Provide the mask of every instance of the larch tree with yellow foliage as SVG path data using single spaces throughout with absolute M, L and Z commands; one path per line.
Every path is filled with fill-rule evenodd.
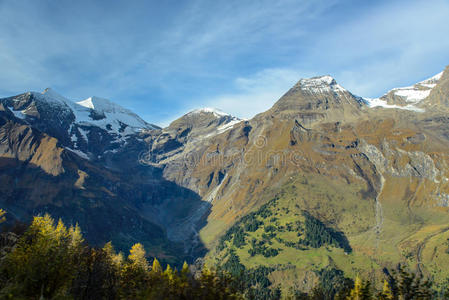
M 6 211 L 2 209 L 0 209 L 0 223 L 2 223 L 6 221 L 6 216 L 5 218 Z
M 146 258 L 146 253 L 142 244 L 138 243 L 133 245 L 130 251 L 128 258 L 134 265 L 144 270 L 148 270 L 149 267 L 148 262 Z
M 79 248 L 82 242 L 82 237 L 80 232 L 76 233 L 68 229 L 60 219 L 55 227 L 54 220 L 47 214 L 47 215 L 35 217 L 32 223 L 28 229 L 18 242 L 16 247 L 6 258 L 7 262 L 5 272 L 11 279 L 4 290 L 28 296 L 28 297 L 39 295 L 44 298 L 62 297 L 68 293 L 74 276 L 72 269 L 74 269 L 77 261 L 75 256 L 80 253 Z
M 393 300 L 394 298 L 393 293 L 391 289 L 390 285 L 387 280 L 384 280 L 384 282 L 383 286 L 382 291 L 379 295 L 379 300 Z
M 152 266 L 152 273 L 162 273 L 163 269 L 162 269 L 161 265 L 157 259 L 158 258 L 154 258 Z
M 364 282 L 359 278 L 361 277 L 357 276 L 354 283 L 354 288 L 351 290 L 350 295 L 347 299 L 350 300 L 365 300 L 372 299 L 371 289 L 371 285 L 369 281 Z

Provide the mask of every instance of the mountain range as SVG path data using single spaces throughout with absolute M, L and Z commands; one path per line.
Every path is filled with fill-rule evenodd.
M 358 274 L 377 277 L 382 268 L 402 263 L 440 282 L 448 277 L 449 239 L 449 67 L 442 72 L 410 87 L 397 88 L 374 100 L 358 96 L 343 88 L 329 75 L 300 80 L 269 109 L 248 120 L 243 120 L 215 109 L 208 108 L 191 111 L 164 128 L 148 123 L 129 110 L 102 98 L 93 97 L 77 102 L 69 100 L 48 88 L 43 93 L 29 92 L 0 100 L 0 206 L 7 211 L 7 222 L 29 221 L 33 215 L 48 212 L 68 223 L 79 223 L 90 243 L 100 246 L 111 240 L 119 249 L 127 249 L 133 242 L 142 241 L 150 254 L 169 262 L 199 259 L 208 265 L 222 265 L 233 258 L 249 270 L 262 266 L 270 268 L 267 277 L 272 285 L 287 289 L 291 287 L 306 289 L 312 287 L 317 279 L 317 272 L 330 266 L 352 277 Z

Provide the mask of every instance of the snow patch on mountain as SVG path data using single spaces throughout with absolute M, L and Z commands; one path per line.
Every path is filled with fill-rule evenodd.
M 26 113 L 25 115 L 24 111 L 16 111 L 12 108 L 14 107 L 8 107 L 9 110 L 13 113 L 15 117 L 21 119 L 25 119 L 26 117 Z
M 438 83 L 443 73 L 442 71 L 434 76 L 423 81 L 419 82 L 413 86 L 403 87 L 393 89 L 383 96 L 379 98 L 372 99 L 368 98 L 364 98 L 370 107 L 375 107 L 394 108 L 408 110 L 418 112 L 424 112 L 425 110 L 416 106 L 418 104 L 429 96 L 432 90 Z M 390 93 L 392 93 L 396 96 L 400 97 L 408 104 L 404 106 L 392 104 L 388 104 L 386 100 L 382 100 Z
M 437 85 L 443 74 L 443 72 L 441 72 L 432 77 L 418 83 L 416 84 L 419 86 L 425 87 L 431 89 L 432 89 Z
M 394 91 L 395 96 L 396 95 L 404 98 L 406 102 L 413 103 L 417 103 L 424 99 L 428 97 L 432 89 L 424 90 L 417 89 L 413 87 L 407 87 L 405 88 L 399 88 L 395 90 Z
M 240 118 L 233 117 L 233 119 L 229 122 L 217 128 L 217 134 L 223 133 L 224 132 L 232 128 L 237 124 L 243 121 L 244 120 L 238 119 Z
M 398 96 L 403 97 L 406 102 L 416 104 L 428 97 L 431 91 L 438 83 L 443 73 L 442 71 L 434 76 L 418 83 L 412 86 L 397 88 L 392 90 L 394 94 Z
M 224 112 L 218 109 L 214 108 L 206 107 L 207 108 L 196 109 L 188 113 L 187 115 L 192 115 L 204 113 L 211 113 L 216 117 L 218 118 L 226 116 L 230 116 L 230 114 Z
M 135 134 L 145 130 L 159 129 L 160 128 L 146 122 L 133 112 L 118 105 L 106 99 L 95 97 L 90 97 L 84 100 L 76 102 L 68 99 L 62 96 L 50 88 L 46 88 L 42 93 L 36 92 L 28 92 L 14 97 L 2 99 L 8 108 L 14 115 L 15 117 L 23 120 L 28 123 L 33 124 L 40 118 L 45 118 L 48 122 L 52 124 L 54 130 L 52 133 L 66 145 L 68 151 L 82 151 L 82 153 L 76 152 L 79 156 L 85 158 L 87 154 L 86 148 L 86 144 L 97 143 L 110 143 L 104 147 L 114 147 L 126 145 L 127 140 L 136 136 Z M 88 153 L 90 157 L 93 157 L 93 151 Z
M 155 129 L 156 127 L 146 122 L 133 112 L 118 105 L 106 99 L 97 97 L 90 97 L 84 100 L 76 102 L 70 100 L 62 96 L 49 87 L 42 93 L 32 92 L 33 96 L 38 99 L 53 105 L 63 106 L 72 111 L 75 116 L 74 124 L 88 126 L 97 126 L 109 132 L 120 136 L 124 136 L 138 132 L 144 129 Z M 87 139 L 87 134 L 80 129 L 82 135 Z M 26 114 L 26 110 L 20 113 Z
M 221 125 L 217 127 L 213 130 L 215 131 L 209 133 L 202 138 L 206 138 L 220 134 L 229 130 L 235 126 L 237 124 L 243 121 L 243 120 L 232 115 L 215 108 L 211 108 L 207 107 L 207 108 L 196 109 L 186 114 L 188 116 L 192 117 L 196 115 L 203 114 L 213 114 L 214 117 L 218 119 L 222 119 L 223 117 L 223 121 L 220 120 Z
M 132 115 L 133 116 L 145 123 L 142 119 L 136 115 L 131 111 L 120 106 L 110 101 L 110 100 L 94 96 L 81 101 L 76 102 L 77 104 L 82 106 L 96 111 L 101 113 L 120 114 Z
M 405 106 L 403 106 L 388 104 L 387 101 L 383 100 L 379 98 L 372 99 L 370 98 L 364 98 L 369 107 L 373 108 L 376 107 L 380 107 L 387 108 L 400 109 L 418 112 L 424 112 L 424 109 L 422 109 L 410 104 Z
M 207 108 L 202 108 L 193 110 L 187 113 L 179 119 L 183 120 L 184 118 L 188 122 L 194 122 L 199 121 L 201 125 L 196 130 L 194 134 L 194 139 L 195 141 L 206 139 L 218 135 L 227 131 L 231 129 L 236 125 L 245 120 L 243 120 L 230 114 L 215 108 L 205 107 Z M 207 122 L 202 122 L 204 118 Z
M 85 153 L 79 150 L 74 149 L 67 147 L 65 147 L 65 149 L 76 154 L 80 157 L 87 160 L 90 160 L 90 157 Z
M 336 82 L 334 78 L 328 75 L 323 76 L 315 77 L 306 79 L 302 79 L 298 82 L 302 90 L 311 92 L 315 93 L 338 92 L 343 92 L 348 91 L 345 89 Z
M 82 125 L 92 125 L 97 126 L 105 130 L 121 135 L 129 135 L 140 131 L 143 129 L 154 129 L 155 127 L 147 123 L 138 116 L 129 110 L 122 107 L 106 99 L 95 97 L 90 97 L 86 99 L 75 103 L 74 111 L 76 118 L 76 122 Z

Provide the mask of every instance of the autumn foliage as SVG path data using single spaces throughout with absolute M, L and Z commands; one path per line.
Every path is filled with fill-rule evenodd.
M 132 246 L 127 257 L 121 252 L 117 253 L 110 241 L 101 248 L 91 248 L 84 240 L 78 225 L 67 227 L 60 219 L 57 223 L 48 215 L 35 217 L 30 226 L 18 237 L 14 234 L 13 242 L 0 244 L 0 299 L 229 299 L 319 299 L 352 299 L 356 300 L 375 299 L 389 300 L 404 299 L 449 299 L 449 290 L 445 289 L 438 292 L 432 288 L 432 283 L 419 276 L 400 267 L 395 271 L 388 272 L 385 280 L 379 290 L 379 285 L 357 277 L 354 281 L 344 277 L 341 271 L 331 270 L 322 273 L 320 283 L 307 293 L 300 291 L 282 291 L 267 284 L 258 277 L 265 278 L 263 272 L 253 273 L 246 271 L 239 262 L 228 259 L 226 266 L 218 271 L 205 267 L 194 272 L 186 262 L 178 270 L 169 265 L 163 266 L 156 258 L 152 258 L 150 263 L 142 244 L 138 243 Z
M 76 226 L 66 227 L 61 220 L 56 224 L 49 215 L 35 217 L 30 226 L 9 253 L 2 257 L 0 267 L 0 299 L 7 299 L 239 299 L 240 295 L 232 288 L 230 277 L 205 269 L 195 276 L 190 272 L 189 266 L 185 263 L 180 272 L 168 265 L 164 271 L 158 260 L 154 258 L 151 267 L 148 262 L 144 248 L 140 243 L 135 244 L 126 258 L 122 253 L 115 253 L 112 243 L 107 243 L 102 249 L 91 248 L 84 242 L 80 228 Z

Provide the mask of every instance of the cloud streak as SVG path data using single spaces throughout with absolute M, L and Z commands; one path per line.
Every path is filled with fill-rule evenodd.
M 297 82 L 301 74 L 295 70 L 283 69 L 267 69 L 257 73 L 250 77 L 242 78 L 237 78 L 234 82 L 236 92 L 231 94 L 225 94 L 206 100 L 207 106 L 214 106 L 241 118 L 247 119 L 270 108 L 273 104 L 275 100 L 279 99 L 285 92 Z
M 445 17 L 449 14 L 449 3 L 443 0 L 413 1 L 387 1 L 363 2 L 350 0 L 258 1 L 166 1 L 160 3 L 145 1 L 86 1 L 66 2 L 17 0 L 0 2 L 0 96 L 7 96 L 29 90 L 41 90 L 49 86 L 75 100 L 94 95 L 106 97 L 136 111 L 150 122 L 165 124 L 187 110 L 203 106 L 214 106 L 246 118 L 267 109 L 301 77 L 326 74 L 332 74 L 341 85 L 362 96 L 378 96 L 388 89 L 398 85 L 407 85 L 439 72 L 448 62 L 449 42 L 445 37 L 449 35 L 449 27 Z

